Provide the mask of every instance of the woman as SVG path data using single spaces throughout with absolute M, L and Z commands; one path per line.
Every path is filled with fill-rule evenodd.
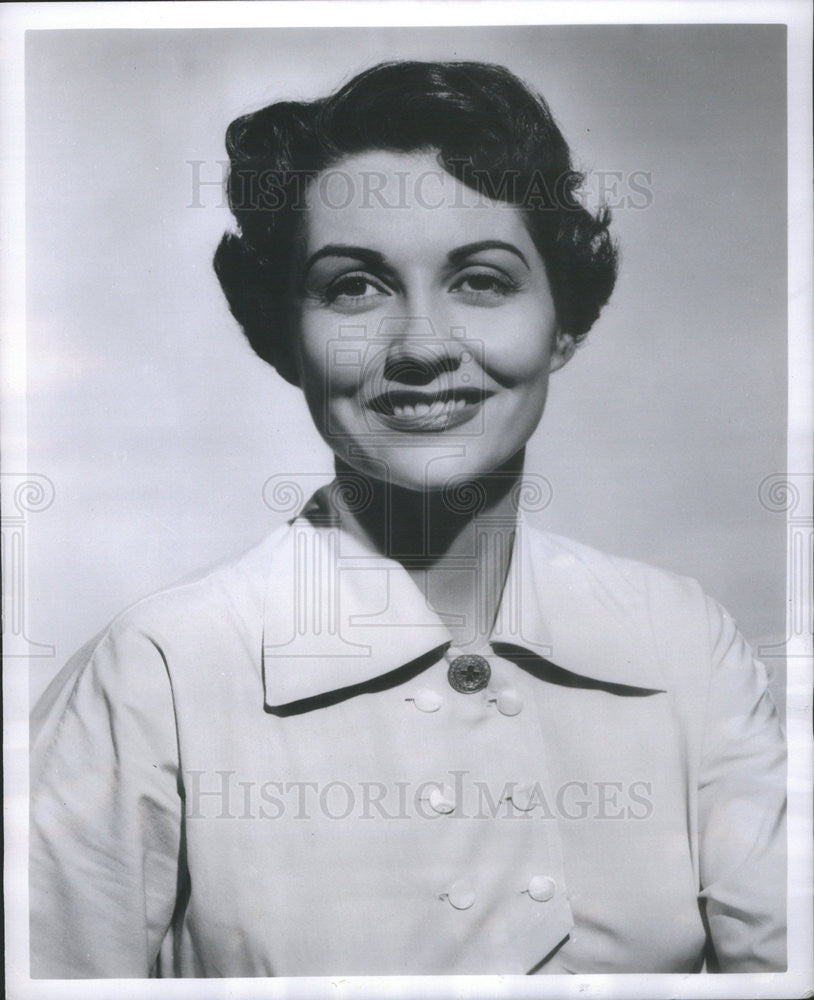
M 214 263 L 231 308 L 256 352 L 304 392 L 315 424 L 336 455 L 337 479 L 314 496 L 298 516 L 240 558 L 134 606 L 76 656 L 43 697 L 35 716 L 31 875 L 32 975 L 58 977 L 495 973 L 763 971 L 785 968 L 782 735 L 764 678 L 731 620 L 694 582 L 532 530 L 519 517 L 524 449 L 543 412 L 549 375 L 569 360 L 613 289 L 616 261 L 606 213 L 594 217 L 578 204 L 568 148 L 543 101 L 503 68 L 478 64 L 396 63 L 373 67 L 321 102 L 276 104 L 234 121 L 227 134 L 230 201 L 240 232 L 223 238 Z

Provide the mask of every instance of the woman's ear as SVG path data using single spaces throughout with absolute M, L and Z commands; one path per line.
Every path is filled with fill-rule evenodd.
M 282 378 L 297 389 L 302 387 L 297 353 L 294 339 L 298 334 L 297 318 L 289 302 L 284 317 L 284 327 L 282 331 L 278 331 L 276 343 L 274 345 L 274 355 L 270 362 Z
M 564 366 L 574 354 L 576 347 L 576 341 L 573 335 L 558 330 L 555 336 L 555 341 L 551 355 L 549 371 L 553 372 Z

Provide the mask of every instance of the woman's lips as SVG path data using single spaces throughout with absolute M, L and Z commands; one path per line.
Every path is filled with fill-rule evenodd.
M 394 389 L 378 395 L 367 402 L 366 407 L 382 423 L 389 428 L 404 431 L 438 432 L 459 426 L 473 418 L 480 410 L 484 402 L 491 394 L 482 390 L 463 388 L 456 390 L 451 389 L 433 393 L 402 389 Z

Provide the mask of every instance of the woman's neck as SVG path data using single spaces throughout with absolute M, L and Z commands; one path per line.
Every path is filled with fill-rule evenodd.
M 459 480 L 447 490 L 418 492 L 372 478 L 365 480 L 365 507 L 341 513 L 343 527 L 375 548 L 384 555 L 401 563 L 434 609 L 446 623 L 457 647 L 475 649 L 483 645 L 490 633 L 500 601 L 512 553 L 517 516 L 516 495 L 522 475 L 524 455 L 522 451 L 494 473 L 469 480 Z M 351 494 L 359 492 L 351 487 L 362 475 L 337 460 L 336 470 L 339 483 L 346 479 Z

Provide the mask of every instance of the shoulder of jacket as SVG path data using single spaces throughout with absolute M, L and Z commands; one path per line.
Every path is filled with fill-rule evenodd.
M 528 545 L 535 557 L 588 575 L 596 582 L 623 597 L 626 592 L 647 600 L 649 605 L 674 609 L 691 607 L 699 610 L 710 600 L 697 579 L 635 559 L 606 552 L 570 538 L 536 528 L 526 527 Z
M 283 524 L 270 532 L 244 552 L 221 559 L 207 567 L 197 570 L 174 583 L 140 598 L 117 615 L 98 638 L 126 633 L 146 633 L 182 630 L 186 624 L 199 628 L 214 625 L 232 610 L 251 613 L 252 607 L 261 608 L 275 552 L 281 540 L 289 530 L 289 524 Z

